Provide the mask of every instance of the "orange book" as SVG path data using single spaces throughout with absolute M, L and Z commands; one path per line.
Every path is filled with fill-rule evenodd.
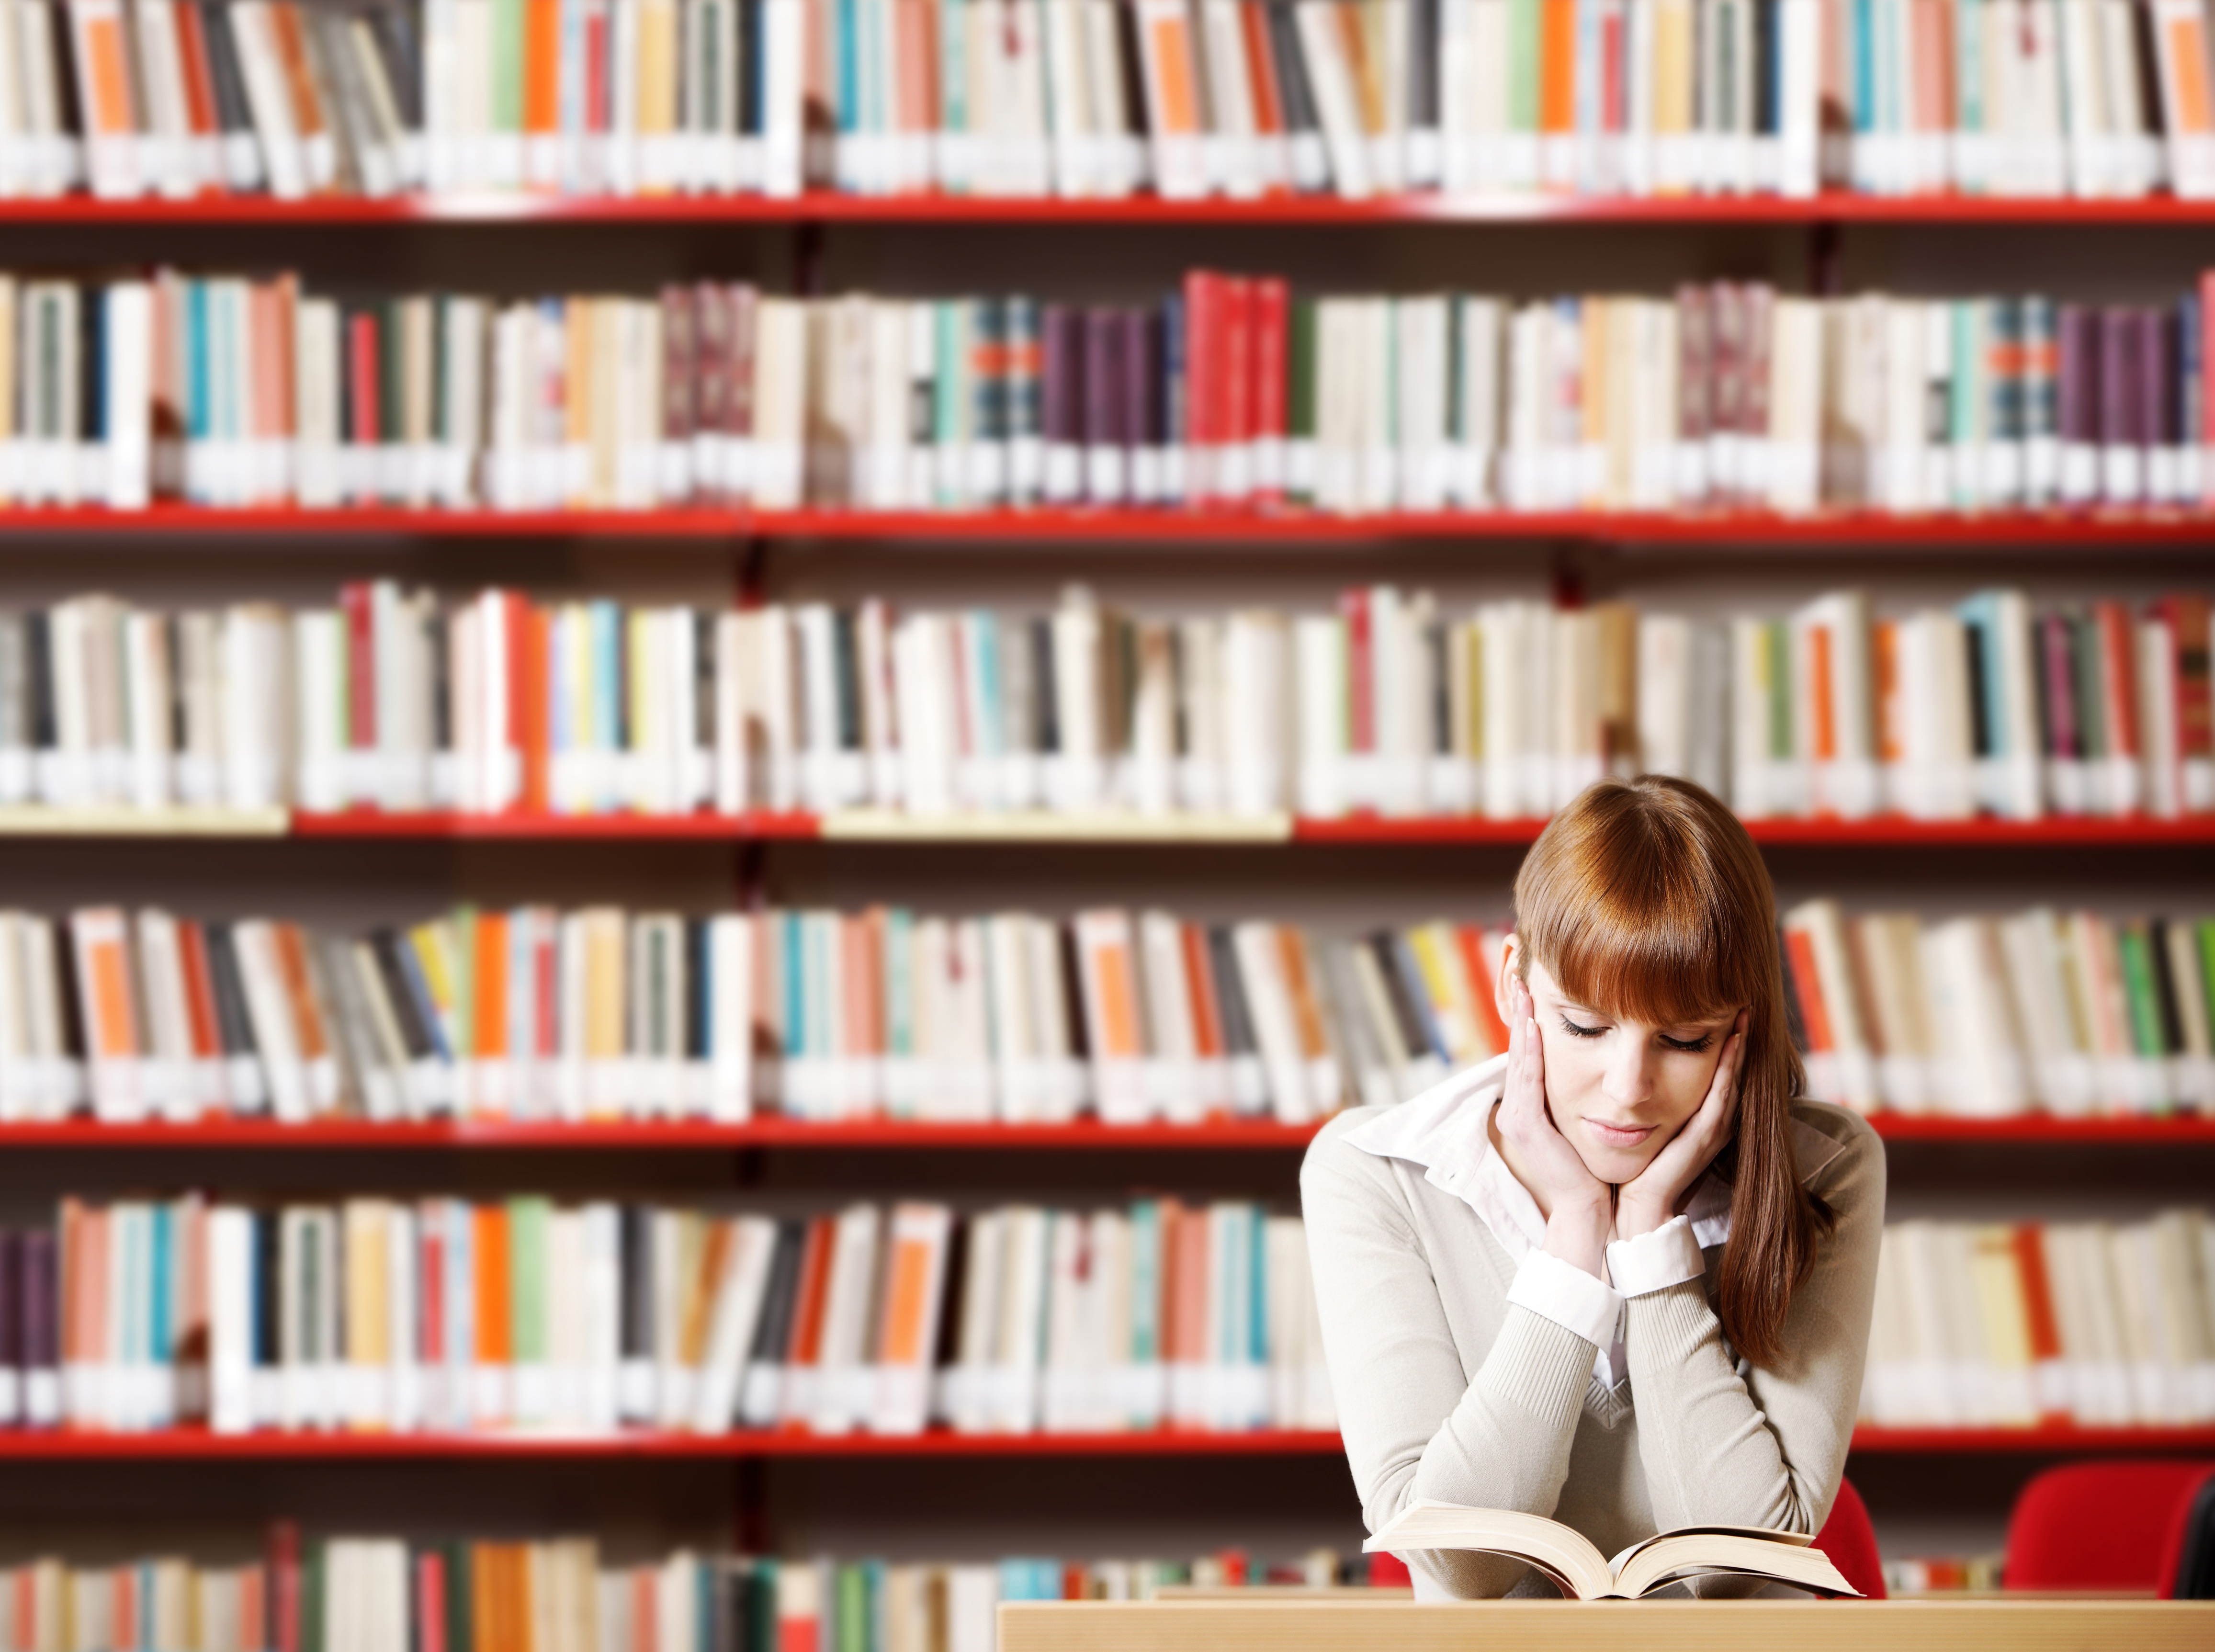
M 1838 755 L 1837 733 L 1832 688 L 1832 651 L 1831 629 L 1825 625 L 1814 625 L 1808 631 L 1809 655 L 1808 671 L 1814 758 L 1818 761 L 1835 761 Z
M 1497 1010 L 1494 972 L 1485 955 L 1482 931 L 1477 925 L 1460 925 L 1455 930 L 1456 943 L 1470 984 L 1470 995 L 1475 1012 L 1493 1050 L 1504 1051 L 1509 1047 L 1509 1030 Z
M 1568 136 L 1575 131 L 1576 0 L 1540 0 L 1540 52 L 1539 126 L 1542 135 Z
M 1208 1217 L 1206 1207 L 1180 1208 L 1175 1231 L 1174 1271 L 1176 1283 L 1173 1319 L 1167 1321 L 1174 1337 L 1169 1356 L 1172 1363 L 1204 1365 L 1209 1362 L 1211 1311 Z M 1199 1421 L 1195 1418 L 1179 1418 L 1175 1421 Z
M 1129 915 L 1118 911 L 1080 913 L 1075 924 L 1095 1059 L 1136 1059 L 1144 1055 Z
M 1904 758 L 1904 709 L 1900 703 L 1898 652 L 1898 629 L 1895 622 L 1881 619 L 1872 625 L 1872 672 L 1874 681 L 1878 754 L 1881 764 L 1896 764 Z
M 550 808 L 550 670 L 554 617 L 549 611 L 525 606 L 521 611 L 522 633 L 520 654 L 522 703 L 520 708 L 523 769 L 522 808 L 542 814 Z
M 526 136 L 554 137 L 559 132 L 560 0 L 524 0 L 524 44 L 523 124 Z
M 926 1366 L 932 1353 L 934 1297 L 946 1239 L 944 1207 L 905 1205 L 895 1207 L 892 1219 L 881 1330 L 878 1341 L 880 1362 L 887 1366 Z
M 298 925 L 287 923 L 272 925 L 273 940 L 286 994 L 293 1012 L 303 1062 L 310 1064 L 329 1058 L 333 1047 L 320 1013 L 310 980 L 303 932 Z
M 294 112 L 297 132 L 304 148 L 315 138 L 327 135 L 327 125 L 314 85 L 308 61 L 304 28 L 295 0 L 280 0 L 268 8 L 271 26 Z
M 223 1053 L 204 928 L 198 921 L 186 920 L 180 922 L 180 943 L 190 1038 L 195 1059 L 220 1062 Z
M 1785 930 L 1784 941 L 1791 967 L 1795 993 L 1799 1004 L 1808 1050 L 1813 1053 L 1827 1053 L 1835 1049 L 1822 997 L 1810 933 L 1803 928 Z
M 730 1258 L 735 1224 L 733 1219 L 710 1219 L 705 1222 L 706 1231 L 695 1278 L 683 1304 L 678 1344 L 679 1363 L 696 1370 L 704 1361 L 710 1321 L 724 1273 Z
M 822 1216 L 809 1222 L 801 1266 L 791 1340 L 784 1362 L 790 1368 L 813 1367 L 819 1362 L 836 1219 Z
M 95 1062 L 133 1059 L 139 1052 L 134 975 L 129 955 L 127 919 L 120 909 L 110 907 L 79 911 L 72 915 L 69 924 L 78 973 L 87 1052 Z
M 478 912 L 475 918 L 471 992 L 473 1053 L 478 1061 L 506 1061 L 508 1053 L 508 922 L 505 913 Z
M 848 1021 L 856 1053 L 874 1057 L 887 1053 L 887 1013 L 883 993 L 886 912 L 882 906 L 873 906 L 844 925 L 849 947 L 845 978 L 853 1002 Z
M 1186 923 L 1180 927 L 1195 1038 L 1196 1053 L 1203 1060 L 1221 1059 L 1226 1053 L 1218 992 L 1205 930 L 1196 924 Z
M 1292 1000 L 1303 1053 L 1310 1062 L 1328 1057 L 1331 1053 L 1303 936 L 1296 927 L 1286 924 L 1275 926 L 1287 988 Z
M 201 7 L 187 3 L 174 8 L 181 63 L 187 125 L 194 140 L 204 144 L 218 138 L 218 124 Z M 204 186 L 212 181 L 201 179 Z
M 139 1569 L 137 1566 L 120 1566 L 112 1570 L 112 1646 L 131 1647 L 141 1644 L 140 1597 L 138 1588 Z
M 505 1205 L 493 1202 L 472 1207 L 472 1249 L 475 1264 L 475 1322 L 477 1365 L 505 1366 L 512 1362 L 512 1311 L 508 1225 Z
M 1266 11 L 1262 0 L 1242 0 L 1240 9 L 1242 39 L 1252 95 L 1256 131 L 1267 135 L 1281 134 L 1286 129 L 1282 95 L 1275 58 L 1268 40 Z
M 476 1652 L 501 1652 L 506 1644 L 500 1619 L 501 1601 L 498 1577 L 500 1568 L 498 1545 L 484 1543 L 471 1544 L 469 1551 L 469 1586 L 472 1645 Z
M 1178 1248 L 1178 1232 L 1186 1224 L 1186 1213 L 1178 1201 L 1164 1198 L 1155 1201 L 1159 1228 L 1158 1336 L 1157 1358 L 1164 1366 L 1174 1365 L 1181 1356 L 1180 1334 L 1181 1314 L 1184 1296 L 1178 1263 L 1181 1253 Z

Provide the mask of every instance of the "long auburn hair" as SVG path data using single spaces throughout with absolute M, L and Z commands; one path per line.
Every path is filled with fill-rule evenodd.
M 1653 775 L 1593 783 L 1549 823 L 1524 861 L 1515 882 L 1514 906 L 1522 971 L 1536 958 L 1572 998 L 1604 1013 L 1660 1026 L 1715 1019 L 1745 1006 L 1748 1013 L 1733 1138 L 1715 1158 L 1713 1170 L 1731 1184 L 1732 1231 L 1720 1262 L 1718 1311 L 1726 1336 L 1744 1358 L 1774 1369 L 1784 1357 L 1781 1336 L 1792 1298 L 1813 1269 L 1819 1242 L 1834 1226 L 1834 1213 L 1801 1183 L 1790 1137 L 1789 1101 L 1805 1088 L 1805 1070 L 1789 1035 L 1772 886 L 1758 851 L 1738 818 L 1704 789 L 1679 778 Z

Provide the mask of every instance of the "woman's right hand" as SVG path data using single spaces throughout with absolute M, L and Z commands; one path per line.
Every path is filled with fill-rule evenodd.
M 1535 1198 L 1547 1219 L 1546 1252 L 1604 1279 L 1604 1247 L 1613 1222 L 1612 1190 L 1591 1171 L 1552 1120 L 1545 1095 L 1543 1046 L 1528 986 L 1519 980 L 1513 987 L 1515 1017 L 1511 1028 L 1507 1072 L 1496 1121 L 1508 1166 Z

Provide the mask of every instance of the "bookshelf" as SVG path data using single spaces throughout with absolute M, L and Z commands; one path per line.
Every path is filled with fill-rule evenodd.
M 0 201 L 0 226 L 27 265 L 189 257 L 215 267 L 296 262 L 315 273 L 466 268 L 480 258 L 507 292 L 531 292 L 549 254 L 576 254 L 613 287 L 643 291 L 668 273 L 752 276 L 767 289 L 956 292 L 965 261 L 992 260 L 988 285 L 1143 294 L 1196 256 L 1341 289 L 1410 290 L 1496 258 L 1502 288 L 1592 288 L 1623 257 L 1637 287 L 1741 270 L 1807 287 L 1834 259 L 1857 291 L 1896 268 L 1903 286 L 1948 293 L 2037 284 L 1988 261 L 2046 249 L 2076 281 L 2095 242 L 2160 272 L 2108 284 L 2126 297 L 2208 261 L 2215 202 L 1852 196 L 1622 200 L 1547 197 L 1072 201 L 811 194 L 795 200 L 556 198 Z M 2157 589 L 2205 580 L 2215 519 L 2190 511 L 1992 511 L 1973 515 L 1444 512 L 1370 514 L 1044 508 L 1019 511 L 217 509 L 160 504 L 147 509 L 0 512 L 0 580 L 19 566 L 40 592 L 118 581 L 182 601 L 199 586 L 258 593 L 268 568 L 303 592 L 371 568 L 459 589 L 485 581 L 621 593 L 632 585 L 723 602 L 750 561 L 770 585 L 862 592 L 895 560 L 904 594 L 1009 591 L 1027 604 L 1068 570 L 1131 593 L 1201 580 L 1208 604 L 1328 568 L 1469 592 L 1540 587 L 1567 568 L 1597 593 L 1655 586 L 1684 605 L 1726 605 L 1741 585 L 1807 593 L 1861 579 L 1899 604 L 2017 579 L 2051 592 Z M 981 911 L 1004 869 L 1039 884 L 1126 880 L 1132 900 L 1230 883 L 1227 901 L 1350 904 L 1434 877 L 1454 910 L 1504 911 L 1504 882 L 1543 821 L 1459 819 L 905 819 L 795 813 L 666 817 L 22 810 L 0 811 L 0 835 L 41 843 L 5 899 L 35 902 L 49 863 L 71 891 L 122 887 L 187 905 L 204 839 L 254 858 L 221 897 L 242 911 L 449 900 L 490 887 L 515 900 L 669 887 L 699 907 L 726 899 L 734 881 L 864 903 L 893 881 Z M 69 1160 L 71 1184 L 346 1188 L 355 1163 L 418 1188 L 639 1186 L 682 1155 L 687 1177 L 774 1197 L 862 1183 L 871 1194 L 1050 1187 L 1056 1200 L 1120 1190 L 1136 1154 L 1149 1181 L 1197 1193 L 1223 1181 L 1287 1205 L 1310 1127 L 1239 1121 L 1143 1127 L 813 1123 L 770 1117 L 745 1124 L 31 1125 L 0 1127 L 1 1189 L 23 1205 Z M 1336 1436 L 1324 1433 L 880 1437 L 766 1434 L 580 1438 L 207 1434 L 0 1434 L 0 1461 L 163 1465 L 179 1477 L 251 1464 L 276 1488 L 333 1462 L 388 1466 L 433 1500 L 486 1477 L 639 1458 L 715 1481 L 770 1463 L 860 1496 L 905 1462 L 1040 1501 L 1110 1473 L 1141 1486 L 1113 1541 L 1139 1545 L 1160 1490 L 1279 1459 L 1310 1471 L 1300 1516 L 1320 1532 L 1349 1530 Z M 1916 906 L 2079 900 L 2196 912 L 2215 899 L 2215 818 L 1760 821 L 1752 827 L 1785 881 L 1872 906 L 1911 881 Z M 2215 1116 L 1978 1119 L 1881 1115 L 1874 1122 L 1899 1159 L 1929 1158 L 1986 1209 L 2034 1214 L 2052 1176 L 2010 1196 L 2008 1165 L 2058 1167 L 2120 1208 L 2152 1156 L 2204 1181 Z M 1959 1472 L 1958 1459 L 2215 1450 L 2215 1428 L 1861 1429 L 1856 1454 L 1887 1465 L 1879 1526 Z M 732 1500 L 774 1536 L 789 1483 L 772 1476 Z M 1350 249 L 1376 249 L 1377 272 L 1349 279 Z M 2004 1504 L 1988 1502 L 1960 1520 L 1982 1533 Z

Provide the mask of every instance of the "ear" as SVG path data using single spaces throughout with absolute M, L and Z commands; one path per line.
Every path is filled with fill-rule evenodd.
M 1518 990 L 1522 985 L 1519 976 L 1520 951 L 1519 938 L 1511 932 L 1501 947 L 1499 973 L 1495 981 L 1495 1008 L 1501 1024 L 1512 1030 L 1519 1016 L 1517 1000 Z

